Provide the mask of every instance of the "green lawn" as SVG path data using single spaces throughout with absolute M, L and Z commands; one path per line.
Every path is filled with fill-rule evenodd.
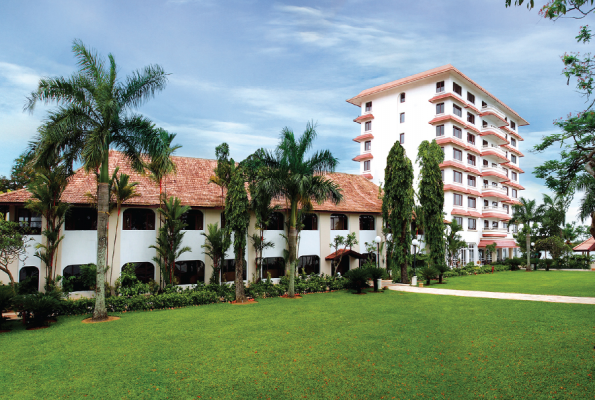
M 15 330 L 0 337 L 0 397 L 24 399 L 60 398 L 145 399 L 233 398 L 238 399 L 316 399 L 447 398 L 452 399 L 511 398 L 595 398 L 595 327 L 593 306 L 468 298 L 392 292 L 359 296 L 344 292 L 305 295 L 301 300 L 265 299 L 254 305 L 236 306 L 221 304 L 181 309 L 121 314 L 121 321 L 91 325 L 81 323 L 82 317 L 65 317 L 48 329 L 25 332 L 15 325 Z
M 446 285 L 433 285 L 431 286 L 447 289 L 472 290 L 498 292 L 508 292 L 534 294 L 574 296 L 585 297 L 595 297 L 595 272 L 587 271 L 535 271 L 531 272 L 519 271 L 465 276 L 448 278 Z

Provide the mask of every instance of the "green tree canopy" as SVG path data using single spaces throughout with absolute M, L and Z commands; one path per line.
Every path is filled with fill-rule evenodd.
M 411 225 L 414 202 L 413 180 L 414 176 L 412 162 L 406 155 L 405 150 L 399 142 L 395 142 L 389 153 L 385 170 L 384 195 L 382 199 L 382 218 L 392 235 L 390 254 L 392 259 L 390 263 L 394 268 L 400 268 L 401 283 L 409 283 L 407 269 L 409 262 L 411 243 Z M 393 276 L 397 275 L 395 270 Z
M 440 166 L 444 159 L 444 154 L 440 146 L 433 139 L 432 142 L 422 141 L 419 147 L 418 152 L 417 161 L 420 165 L 419 198 L 423 216 L 426 247 L 429 256 L 428 261 L 428 266 L 430 270 L 435 270 L 439 272 L 440 283 L 442 280 L 443 274 L 448 268 L 445 261 L 444 215 L 443 217 L 444 195 L 442 177 Z

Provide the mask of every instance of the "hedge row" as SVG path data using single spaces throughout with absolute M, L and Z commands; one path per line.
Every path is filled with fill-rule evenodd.
M 124 312 L 162 309 L 228 302 L 235 300 L 235 285 L 216 285 L 212 284 L 207 286 L 201 285 L 191 289 L 181 289 L 174 287 L 167 288 L 165 293 L 130 296 L 112 296 L 105 299 L 108 312 Z M 295 293 L 304 293 L 324 292 L 328 289 L 337 290 L 344 288 L 347 280 L 343 278 L 334 278 L 323 275 L 311 275 L 309 276 L 297 276 L 295 283 Z M 248 297 L 256 298 L 277 297 L 284 295 L 288 291 L 289 278 L 283 277 L 277 285 L 269 281 L 263 281 L 251 284 L 245 291 Z M 63 315 L 74 315 L 89 314 L 94 311 L 95 299 L 82 298 L 77 300 L 62 300 L 59 307 L 58 314 Z

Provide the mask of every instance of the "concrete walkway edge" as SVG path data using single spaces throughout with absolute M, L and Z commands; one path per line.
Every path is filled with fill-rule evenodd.
M 443 289 L 430 288 L 426 287 L 422 288 L 399 284 L 387 285 L 390 290 L 425 294 L 444 295 L 466 297 L 487 298 L 498 299 L 515 300 L 536 301 L 558 303 L 585 304 L 595 305 L 595 297 L 576 297 L 568 296 L 546 295 L 516 293 L 498 292 L 475 291 L 465 290 Z

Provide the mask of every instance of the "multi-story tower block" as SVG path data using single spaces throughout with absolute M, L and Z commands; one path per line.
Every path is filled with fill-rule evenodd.
M 409 158 L 414 162 L 416 184 L 420 168 L 415 162 L 418 147 L 423 140 L 436 140 L 444 150 L 445 158 L 441 165 L 445 196 L 445 212 L 449 221 L 455 219 L 463 228 L 462 236 L 469 245 L 461 254 L 460 262 L 479 261 L 491 262 L 495 255 L 499 260 L 512 256 L 512 250 L 516 247 L 512 234 L 518 227 L 507 224 L 512 215 L 512 205 L 518 203 L 519 191 L 524 189 L 520 182 L 520 175 L 524 172 L 520 167 L 520 158 L 524 156 L 519 149 L 522 139 L 518 128 L 529 124 L 521 116 L 450 64 L 365 90 L 347 101 L 361 108 L 361 115 L 353 121 L 361 125 L 360 134 L 352 140 L 360 144 L 359 154 L 353 160 L 359 162 L 361 175 L 377 184 L 382 184 L 388 153 L 397 140 L 403 145 Z M 497 242 L 497 253 L 485 254 L 485 246 Z

